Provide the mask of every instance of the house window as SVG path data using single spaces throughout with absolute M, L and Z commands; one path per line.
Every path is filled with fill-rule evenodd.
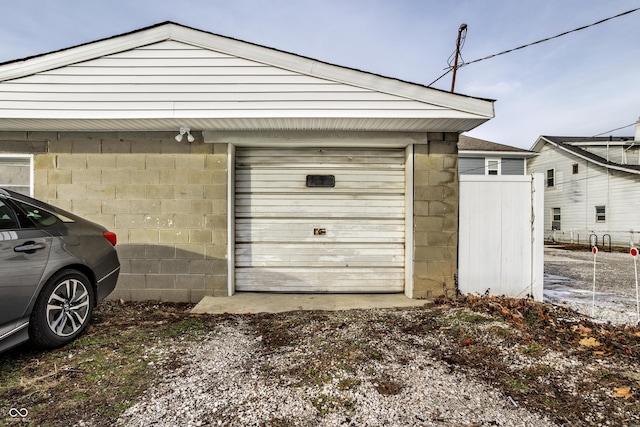
M 546 171 L 546 179 L 547 187 L 553 187 L 555 184 L 555 171 L 554 169 L 550 169 Z
M 579 169 L 579 165 L 580 164 L 576 163 L 572 165 L 572 174 L 578 174 Z
M 561 208 L 557 207 L 559 208 L 552 208 L 552 230 L 561 230 Z
M 31 196 L 33 187 L 33 157 L 30 155 L 15 155 L 5 154 L 0 156 L 0 186 L 26 195 Z
M 597 206 L 595 207 L 596 213 L 596 222 L 606 222 L 606 207 L 604 206 Z
M 486 159 L 485 162 L 485 167 L 486 175 L 500 175 L 500 160 L 498 159 Z

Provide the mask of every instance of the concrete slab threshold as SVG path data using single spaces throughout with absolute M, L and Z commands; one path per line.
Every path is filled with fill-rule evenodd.
M 403 294 L 286 294 L 239 292 L 230 297 L 205 297 L 192 309 L 192 313 L 215 314 L 278 313 L 283 312 L 305 310 L 319 310 L 332 311 L 358 309 L 408 307 L 424 306 L 429 300 L 410 299 Z

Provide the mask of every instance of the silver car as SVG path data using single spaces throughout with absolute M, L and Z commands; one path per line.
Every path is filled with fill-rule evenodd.
M 0 188 L 0 352 L 29 340 L 39 348 L 54 348 L 64 345 L 80 335 L 89 322 L 94 306 L 110 294 L 116 285 L 120 270 L 120 265 L 115 247 L 116 235 L 103 227 L 58 208 L 12 191 Z

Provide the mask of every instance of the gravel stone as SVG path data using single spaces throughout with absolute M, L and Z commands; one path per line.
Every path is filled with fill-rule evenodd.
M 285 325 L 280 336 L 277 316 L 260 319 L 273 330 L 262 334 L 251 316 L 236 316 L 222 321 L 199 342 L 172 342 L 163 348 L 149 349 L 163 356 L 157 365 L 159 381 L 138 402 L 123 413 L 116 423 L 120 426 L 478 426 L 547 427 L 557 425 L 543 414 L 531 410 L 503 391 L 475 378 L 472 373 L 447 362 L 445 339 L 452 339 L 441 331 L 425 334 L 405 334 L 402 327 L 388 328 L 384 322 L 396 322 L 410 328 L 428 327 L 428 319 L 420 317 L 417 310 L 362 310 L 305 314 L 304 329 L 296 328 L 295 336 L 288 336 Z M 511 372 L 520 372 L 532 367 L 549 366 L 560 377 L 566 393 L 574 393 L 583 378 L 579 373 L 616 368 L 616 360 L 584 361 L 547 349 L 544 354 L 528 358 L 525 342 L 515 346 L 495 332 L 506 325 L 489 320 L 477 324 L 477 332 L 483 334 L 489 345 L 501 349 L 497 353 Z M 588 315 L 592 310 L 593 255 L 589 252 L 549 251 L 545 264 L 545 299 L 552 304 L 562 305 Z M 628 254 L 602 253 L 598 254 L 595 319 L 616 324 L 635 324 L 635 289 L 633 285 L 633 262 Z M 592 400 L 598 408 L 582 425 L 610 425 L 605 416 L 607 410 L 595 394 Z M 340 347 L 341 343 L 348 343 L 340 357 L 327 361 L 327 345 Z M 368 327 L 367 337 L 362 335 L 361 325 Z M 626 414 L 627 419 L 640 420 L 636 415 Z M 518 330 L 511 329 L 505 333 L 518 334 Z
M 312 384 L 296 385 L 286 375 L 274 378 L 264 372 L 266 366 L 270 372 L 292 368 L 297 350 L 301 360 L 308 360 L 308 349 L 303 346 L 260 357 L 260 342 L 247 323 L 241 321 L 231 326 L 223 325 L 200 344 L 180 349 L 180 368 L 162 371 L 161 381 L 146 393 L 142 401 L 127 410 L 117 422 L 121 426 L 276 425 L 279 419 L 283 425 L 310 426 L 422 426 L 481 425 L 537 427 L 554 425 L 549 419 L 522 408 L 510 397 L 465 375 L 434 359 L 413 344 L 390 350 L 395 356 L 399 349 L 403 354 L 402 363 L 386 360 L 357 367 L 350 375 L 354 386 L 347 389 L 340 387 L 340 378 L 335 378 L 320 388 Z M 380 393 L 380 381 L 371 381 L 372 370 L 380 378 L 392 378 L 398 389 L 388 394 Z

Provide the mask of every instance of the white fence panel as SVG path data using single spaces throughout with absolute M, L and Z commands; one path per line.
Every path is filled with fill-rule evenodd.
M 528 176 L 486 176 L 460 175 L 459 236 L 458 279 L 459 289 L 462 294 L 484 294 L 514 297 L 532 297 L 538 301 L 542 301 L 543 295 L 544 186 L 542 173 Z

